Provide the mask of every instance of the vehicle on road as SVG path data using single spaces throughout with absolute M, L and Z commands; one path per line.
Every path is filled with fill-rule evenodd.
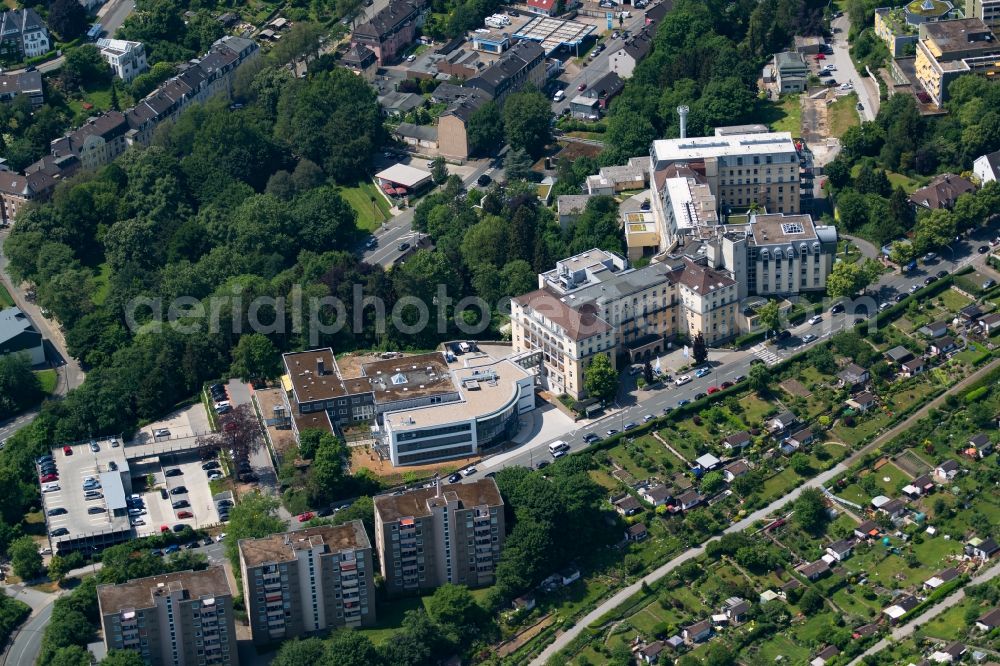
M 823 320 L 821 315 L 815 315 L 808 320 L 809 325 L 814 325 L 819 323 Z
M 879 311 L 884 311 L 890 308 L 891 304 L 887 302 L 881 302 L 879 306 Z
M 460 482 L 462 478 L 460 474 L 456 473 L 454 473 L 448 477 L 447 481 L 452 484 Z
M 734 383 L 739 383 L 745 380 L 747 376 L 743 375 L 739 375 L 734 378 Z
M 943 278 L 947 277 L 948 273 L 946 270 L 941 270 L 936 273 L 936 277 L 939 279 L 943 279 Z
M 375 248 L 378 244 L 378 240 L 376 237 L 372 237 L 367 240 L 366 245 L 365 245 L 367 249 L 371 249 Z
M 610 437 L 611 436 L 615 435 L 619 432 L 617 431 L 619 430 L 611 428 L 606 431 L 606 435 Z
M 481 187 L 486 187 L 490 185 L 493 179 L 488 175 L 484 173 L 480 175 L 477 179 L 477 185 Z
M 817 339 L 815 335 L 807 333 L 807 334 L 803 335 L 802 338 L 803 343 L 809 343 Z
M 919 284 L 915 283 L 909 287 L 908 291 L 911 295 L 912 294 L 916 293 L 921 288 Z
M 410 243 L 406 242 L 402 242 L 397 246 L 397 250 L 400 252 L 404 252 L 410 248 Z
M 724 390 L 731 387 L 735 384 L 734 383 L 730 381 L 725 381 L 720 384 L 720 388 Z
M 587 86 L 587 83 L 581 83 L 577 88 L 578 91 L 582 91 L 586 90 Z
M 583 441 L 588 444 L 596 442 L 600 440 L 600 436 L 595 433 L 588 433 L 583 437 Z
M 695 375 L 698 378 L 702 378 L 709 374 L 712 371 L 708 368 L 703 367 L 696 370 Z
M 59 478 L 58 474 L 52 473 L 48 474 L 40 476 L 40 483 L 48 483 L 53 482 L 58 480 Z
M 776 336 L 776 340 L 781 341 L 785 340 L 791 337 L 791 332 L 788 330 L 781 330 Z
M 864 107 L 862 103 L 860 102 L 858 102 L 856 106 L 857 110 L 860 111 L 864 110 Z
M 908 296 L 905 294 L 898 294 L 894 297 L 894 301 L 897 303 L 901 302 Z
M 106 508 L 102 506 L 90 506 L 87 511 L 88 514 L 97 514 L 106 513 Z
M 462 471 L 463 476 L 468 477 L 473 475 L 477 473 L 478 470 L 473 466 L 469 467 Z
M 175 553 L 180 551 L 180 546 L 176 544 L 173 544 L 163 549 L 163 554 L 170 554 Z
M 637 427 L 638 424 L 634 422 L 629 422 L 624 425 L 623 429 L 624 431 L 628 431 Z
M 654 415 L 650 414 L 646 414 L 643 418 L 643 423 L 647 423 L 654 418 L 655 418 Z
M 569 449 L 569 444 L 562 440 L 558 440 L 553 442 L 548 445 L 548 450 L 550 454 L 554 456 L 557 452 L 565 451 Z
M 565 99 L 565 92 L 562 90 L 557 90 L 553 97 L 553 101 L 558 103 Z
M 938 255 L 934 252 L 927 252 L 923 257 L 924 263 L 929 263 L 933 262 L 937 259 Z
M 690 404 L 691 401 L 688 399 L 683 399 L 679 401 L 678 402 L 678 407 L 681 407 L 685 405 Z
M 690 382 L 692 378 L 688 375 L 681 375 L 676 378 L 674 382 L 676 386 L 680 386 Z
M 924 281 L 924 285 L 929 285 L 937 281 L 938 278 L 934 276 L 928 276 Z
M 978 253 L 983 254 L 988 253 L 990 249 L 988 245 L 983 245 L 978 248 Z
M 831 307 L 830 312 L 832 314 L 837 314 L 842 313 L 846 310 L 842 303 L 838 303 Z

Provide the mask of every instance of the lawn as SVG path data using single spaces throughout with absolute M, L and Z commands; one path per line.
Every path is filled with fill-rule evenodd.
M 801 136 L 801 97 L 797 95 L 784 95 L 779 102 L 770 104 L 771 109 L 767 116 L 774 119 L 768 123 L 774 132 L 791 132 L 793 136 Z
M 0 283 L 0 308 L 5 308 L 13 306 L 14 302 L 11 296 L 4 285 Z
M 948 556 L 958 554 L 962 549 L 962 543 L 958 540 L 945 540 L 939 536 L 935 537 L 930 537 L 925 535 L 922 543 L 913 545 L 913 551 L 917 556 L 923 565 L 931 569 L 943 568 L 945 560 Z
M 952 289 L 948 289 L 940 293 L 939 297 L 946 308 L 953 313 L 957 313 L 973 301 Z
M 404 615 L 407 611 L 420 609 L 423 605 L 422 599 L 417 597 L 408 597 L 379 603 L 376 627 L 356 630 L 366 636 L 376 644 L 381 644 L 392 638 L 393 634 L 397 632 L 402 623 Z
M 55 391 L 58 380 L 57 374 L 55 369 L 47 369 L 35 372 L 41 384 L 42 389 L 46 395 L 50 395 Z
M 747 660 L 747 664 L 753 666 L 772 666 L 777 663 L 798 664 L 804 664 L 809 661 L 810 653 L 808 648 L 796 644 L 784 634 L 779 634 L 761 645 L 758 653 Z
M 95 305 L 101 305 L 107 298 L 109 291 L 109 280 L 111 270 L 107 262 L 105 262 L 99 265 L 99 273 L 94 279 L 95 288 L 93 292 L 92 299 Z
M 828 119 L 830 136 L 837 137 L 843 136 L 847 129 L 853 126 L 861 124 L 856 107 L 858 101 L 856 93 L 853 92 L 840 98 L 828 106 Z
M 373 183 L 365 182 L 353 187 L 340 189 L 341 196 L 354 208 L 358 216 L 357 227 L 362 230 L 371 232 L 378 228 L 382 223 L 390 218 L 389 205 L 384 196 L 378 190 Z M 372 202 L 373 197 L 375 202 L 374 208 Z
M 899 489 L 912 479 L 898 467 L 892 463 L 888 463 L 872 473 L 875 479 L 875 484 L 881 489 L 882 493 L 890 497 L 896 497 L 899 493 Z
M 973 601 L 969 599 L 965 600 L 942 613 L 922 627 L 922 633 L 931 637 L 947 640 L 956 640 L 963 631 L 965 626 L 964 616 L 966 609 Z

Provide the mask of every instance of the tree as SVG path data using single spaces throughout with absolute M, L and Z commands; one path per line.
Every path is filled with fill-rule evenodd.
M 470 153 L 477 155 L 490 155 L 494 153 L 503 145 L 504 137 L 504 130 L 503 119 L 496 103 L 491 100 L 482 105 L 470 115 L 467 128 L 467 137 Z
M 824 600 L 822 595 L 810 586 L 803 594 L 799 602 L 799 606 L 804 615 L 811 616 L 823 609 L 824 605 Z
M 288 528 L 277 513 L 279 505 L 277 499 L 257 492 L 243 495 L 240 502 L 232 508 L 225 542 L 225 551 L 227 556 L 233 564 L 234 570 L 239 571 L 239 557 L 238 542 L 243 539 L 261 538 L 284 531 Z
M 319 663 L 325 666 L 381 666 L 383 662 L 377 650 L 368 637 L 350 630 L 335 632 L 326 642 L 323 658 Z
M 112 72 L 96 47 L 90 44 L 86 44 L 70 50 L 65 53 L 65 61 L 61 69 L 60 76 L 68 89 L 76 89 L 88 85 L 104 86 L 112 79 Z
M 199 446 L 232 452 L 233 460 L 237 467 L 249 461 L 250 456 L 261 448 L 264 443 L 263 434 L 253 407 L 247 404 L 237 406 L 222 417 L 222 429 L 220 433 L 198 436 Z
M 650 361 L 648 359 L 644 362 L 643 369 L 644 379 L 647 385 L 653 384 L 654 380 L 654 375 L 652 366 Z
M 280 650 L 272 662 L 272 666 L 302 666 L 306 664 L 320 664 L 325 649 L 324 642 L 319 638 L 312 637 L 308 638 L 298 638 L 282 643 Z
M 797 475 L 804 477 L 811 475 L 813 471 L 813 469 L 808 456 L 800 452 L 796 452 L 790 459 L 790 466 Z
M 706 343 L 703 334 L 699 331 L 693 340 L 691 353 L 695 364 L 698 365 L 702 364 L 708 359 L 708 352 Z
M 447 179 L 449 174 L 446 163 L 443 157 L 438 156 L 431 161 L 431 171 L 433 182 L 437 185 L 443 184 Z
M 512 148 L 508 152 L 504 161 L 504 168 L 508 180 L 529 180 L 532 175 L 531 169 L 532 163 L 530 156 L 524 149 L 516 149 Z
M 54 0 L 50 3 L 47 19 L 48 26 L 57 33 L 63 42 L 69 42 L 83 34 L 87 27 L 87 13 L 83 6 L 75 0 Z
M 758 320 L 765 330 L 774 331 L 780 327 L 781 323 L 781 314 L 779 305 L 777 301 L 771 299 L 757 309 Z
M 59 648 L 47 662 L 48 666 L 92 666 L 92 655 L 85 647 L 78 645 L 70 645 L 68 646 Z
M 552 107 L 550 101 L 540 92 L 532 90 L 510 94 L 503 105 L 503 113 L 505 133 L 508 143 L 513 150 L 521 149 L 527 152 L 531 157 L 536 159 L 541 156 L 545 148 L 552 141 L 551 128 Z
M 145 662 L 139 653 L 133 650 L 111 650 L 100 663 L 101 666 L 144 666 Z M 301 662 L 295 666 L 300 666 L 301 663 L 309 663 L 307 662 Z
M 14 572 L 18 577 L 25 581 L 29 581 L 40 577 L 44 572 L 43 560 L 36 543 L 30 536 L 25 535 L 17 539 L 10 545 L 8 552 Z
M 269 338 L 261 333 L 254 333 L 241 336 L 232 353 L 233 360 L 230 372 L 245 382 L 256 380 L 269 380 L 280 376 L 282 372 L 281 356 Z
M 75 551 L 65 556 L 56 555 L 51 558 L 48 569 L 50 578 L 61 581 L 69 571 L 81 567 L 85 562 L 82 555 L 79 551 Z
M 795 521 L 806 531 L 814 535 L 822 534 L 828 522 L 829 518 L 822 491 L 815 488 L 808 488 L 802 492 L 793 505 Z
M 0 356 L 0 422 L 34 405 L 42 398 L 43 394 L 39 379 L 31 369 L 30 362 L 26 354 L 11 354 L 4 356 Z
M 617 374 L 607 354 L 597 354 L 584 371 L 584 383 L 587 394 L 604 402 L 612 401 L 617 394 L 619 383 Z
M 438 588 L 430 598 L 427 605 L 427 611 L 430 618 L 444 630 L 446 634 L 454 635 L 455 642 L 460 643 L 468 637 L 477 633 L 479 625 L 484 621 L 484 614 L 482 609 L 478 605 L 466 586 L 447 584 Z
M 704 494 L 710 496 L 715 494 L 724 488 L 726 484 L 722 473 L 717 471 L 706 473 L 701 480 L 701 489 Z
M 764 363 L 760 363 L 750 366 L 748 373 L 748 383 L 751 389 L 758 393 L 764 394 L 769 391 L 771 378 L 770 371 Z
M 862 273 L 859 265 L 842 261 L 835 263 L 827 279 L 826 284 L 828 296 L 834 299 L 854 295 L 860 290 L 862 283 Z

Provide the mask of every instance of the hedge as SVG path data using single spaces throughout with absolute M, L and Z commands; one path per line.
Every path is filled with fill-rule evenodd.
M 985 396 L 989 390 L 989 386 L 981 386 L 971 390 L 965 394 L 964 401 L 968 404 L 970 404 Z

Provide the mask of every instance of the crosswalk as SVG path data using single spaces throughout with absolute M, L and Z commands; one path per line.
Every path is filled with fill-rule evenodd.
M 751 350 L 756 357 L 764 361 L 767 366 L 774 366 L 783 359 L 775 353 L 764 344 L 760 343 L 751 348 Z

